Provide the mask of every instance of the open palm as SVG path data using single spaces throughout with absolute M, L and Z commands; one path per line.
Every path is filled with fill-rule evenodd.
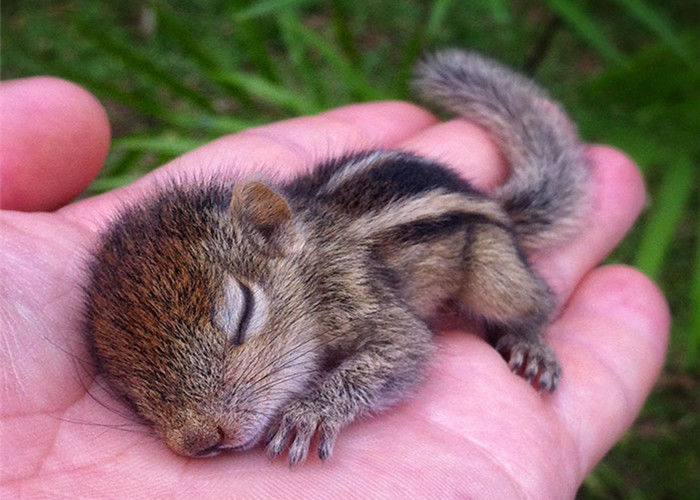
M 132 185 L 47 212 L 67 202 L 87 184 L 103 161 L 109 139 L 108 125 L 99 104 L 81 89 L 53 78 L 3 83 L 2 200 L 4 210 L 0 222 L 0 330 L 2 490 L 7 496 L 46 494 L 69 496 L 223 496 L 230 497 L 311 496 L 437 497 L 554 498 L 571 497 L 591 468 L 631 424 L 660 370 L 667 342 L 668 316 L 665 302 L 653 285 L 636 271 L 620 266 L 595 268 L 631 226 L 643 203 L 643 185 L 637 169 L 621 154 L 604 147 L 588 148 L 596 182 L 595 212 L 587 230 L 570 243 L 532 257 L 565 306 L 547 334 L 564 367 L 558 392 L 541 396 L 523 380 L 511 374 L 502 358 L 481 339 L 464 331 L 442 332 L 438 337 L 439 351 L 431 363 L 428 379 L 411 398 L 383 414 L 351 424 L 339 437 L 333 458 L 325 463 L 312 456 L 306 464 L 290 469 L 285 459 L 268 460 L 261 449 L 209 459 L 189 459 L 177 456 L 135 422 L 127 409 L 103 390 L 91 364 L 80 322 L 84 264 L 101 230 L 119 207 L 147 195 L 157 182 L 169 177 L 215 172 L 226 179 L 263 169 L 283 177 L 310 166 L 325 156 L 378 147 L 407 149 L 451 165 L 481 188 L 490 189 L 507 174 L 495 147 L 480 129 L 461 120 L 439 123 L 428 112 L 407 103 L 391 102 L 350 106 L 319 115 L 281 122 L 223 138 L 187 154 Z

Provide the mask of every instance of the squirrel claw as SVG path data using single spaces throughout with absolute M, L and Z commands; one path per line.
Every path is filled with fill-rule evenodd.
M 506 334 L 497 342 L 496 349 L 506 357 L 511 371 L 523 377 L 540 390 L 552 392 L 556 389 L 561 373 L 561 367 L 553 351 L 541 341 L 532 341 L 510 334 Z
M 323 461 L 331 456 L 334 444 L 339 432 L 340 426 L 332 424 L 330 420 L 321 416 L 321 412 L 312 402 L 304 400 L 293 402 L 282 411 L 282 416 L 277 424 L 271 428 L 268 438 L 267 450 L 270 458 L 274 458 L 282 452 L 289 440 L 290 436 L 295 435 L 289 447 L 289 462 L 291 466 L 304 462 L 307 458 L 311 440 L 317 429 L 319 434 L 318 455 Z

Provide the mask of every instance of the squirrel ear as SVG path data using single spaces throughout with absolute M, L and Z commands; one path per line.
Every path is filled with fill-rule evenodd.
M 272 243 L 276 248 L 279 243 L 279 232 L 291 218 L 291 209 L 285 200 L 278 194 L 260 182 L 248 182 L 235 188 L 230 205 L 230 212 L 234 215 L 242 218 L 250 223 L 258 230 L 268 243 Z

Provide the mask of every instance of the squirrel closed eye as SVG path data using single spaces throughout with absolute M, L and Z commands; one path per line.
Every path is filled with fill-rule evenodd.
M 225 450 L 245 450 L 264 440 L 271 457 L 288 448 L 291 464 L 306 460 L 312 437 L 318 434 L 317 454 L 327 460 L 341 429 L 358 416 L 401 400 L 420 381 L 434 349 L 433 334 L 424 323 L 446 303 L 456 303 L 487 324 L 489 335 L 512 369 L 541 390 L 555 390 L 561 373 L 557 358 L 541 337 L 556 305 L 548 285 L 530 266 L 524 253 L 566 238 L 581 227 L 589 208 L 590 176 L 575 129 L 563 111 L 529 80 L 473 52 L 448 50 L 427 58 L 418 66 L 415 87 L 423 98 L 487 128 L 496 139 L 511 167 L 511 176 L 489 196 L 477 190 L 447 166 L 401 151 L 370 150 L 330 160 L 286 183 L 244 182 L 232 186 L 215 180 L 164 186 L 148 200 L 126 208 L 106 231 L 90 265 L 85 301 L 85 327 L 101 374 L 175 453 L 190 457 L 213 456 Z

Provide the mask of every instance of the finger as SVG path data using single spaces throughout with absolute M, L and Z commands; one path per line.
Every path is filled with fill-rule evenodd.
M 313 116 L 297 118 L 259 127 L 221 138 L 182 156 L 131 185 L 116 191 L 80 202 L 65 208 L 64 214 L 75 217 L 92 226 L 100 225 L 105 213 L 109 214 L 126 202 L 147 194 L 166 178 L 200 178 L 212 175 L 223 178 L 269 177 L 283 179 L 309 168 L 321 161 L 352 152 L 375 148 L 388 148 L 435 123 L 436 119 L 429 112 L 411 104 L 397 101 L 352 105 Z
M 553 408 L 578 453 L 578 476 L 579 483 L 633 422 L 661 370 L 667 346 L 670 321 L 668 307 L 661 293 L 650 280 L 634 269 L 621 266 L 608 266 L 589 273 L 574 293 L 564 314 L 552 327 L 554 333 L 552 343 L 564 366 L 564 374 L 558 391 L 552 399 Z
M 590 270 L 597 265 L 615 248 L 632 226 L 642 209 L 645 199 L 645 190 L 642 176 L 635 164 L 624 154 L 614 149 L 601 146 L 588 147 L 587 155 L 593 170 L 594 189 L 593 212 L 589 216 L 584 230 L 577 236 L 561 245 L 551 248 L 544 249 L 533 256 L 533 263 L 560 298 L 562 303 L 566 301 L 581 278 Z
M 264 174 L 280 178 L 286 178 L 323 161 L 352 152 L 387 147 L 435 123 L 436 119 L 426 111 L 414 105 L 398 101 L 347 106 L 316 115 L 291 119 L 247 130 L 237 134 L 226 136 L 186 154 L 155 172 L 153 177 L 198 172 L 223 174 L 237 177 Z
M 508 170 L 506 162 L 500 151 L 485 129 L 462 119 L 455 119 L 429 127 L 399 144 L 399 149 L 409 151 L 449 166 L 457 171 L 463 177 L 468 180 L 477 188 L 484 191 L 489 191 L 502 182 L 506 178 Z
M 560 302 L 564 302 L 582 276 L 600 262 L 616 246 L 631 227 L 642 208 L 645 197 L 643 180 L 637 167 L 623 154 L 611 148 L 600 146 L 588 147 L 587 154 L 592 168 L 594 188 L 593 213 L 588 216 L 584 231 L 559 246 L 544 249 L 532 257 L 533 263 L 560 298 Z M 451 120 L 428 128 L 400 144 L 400 148 L 408 150 L 451 166 L 478 188 L 487 191 L 505 179 L 508 170 L 504 159 L 494 143 L 483 129 L 464 120 Z
M 4 82 L 0 83 L 0 98 L 2 102 L 2 142 L 0 146 L 0 208 L 27 211 L 52 210 L 68 202 L 80 193 L 96 176 L 106 157 L 109 146 L 110 134 L 108 119 L 99 102 L 90 94 L 76 85 L 60 79 L 48 77 L 35 77 Z

